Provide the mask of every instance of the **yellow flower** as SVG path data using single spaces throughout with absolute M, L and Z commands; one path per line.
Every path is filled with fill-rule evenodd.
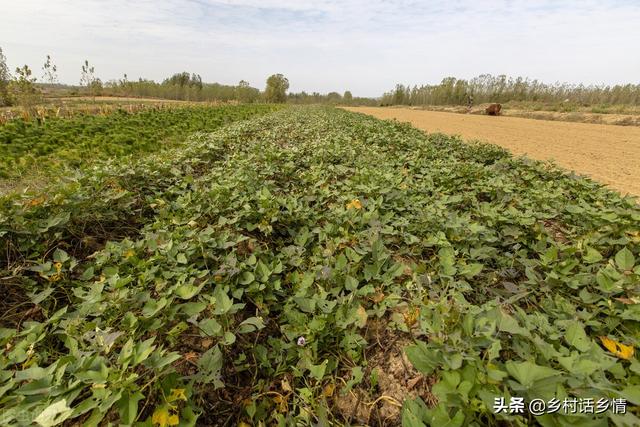
M 347 204 L 346 208 L 349 209 L 362 209 L 362 205 L 359 199 L 353 199 L 352 201 Z
M 60 272 L 62 267 L 62 264 L 60 262 L 56 262 L 55 264 L 54 262 L 54 266 L 57 272 Z
M 628 360 L 632 358 L 634 354 L 634 347 L 622 344 L 615 341 L 609 338 L 604 336 L 600 336 L 599 338 L 604 346 L 607 349 L 618 357 L 622 359 Z
M 133 256 L 135 253 L 136 252 L 132 249 L 127 249 L 129 250 L 125 251 L 124 256 L 125 258 L 129 258 Z

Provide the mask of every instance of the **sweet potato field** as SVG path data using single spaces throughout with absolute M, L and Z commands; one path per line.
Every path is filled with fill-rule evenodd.
M 553 426 L 640 426 L 640 364 L 635 351 L 640 341 L 640 209 L 634 201 L 544 163 L 515 158 L 497 146 L 464 143 L 457 138 L 423 132 L 403 124 L 330 108 L 287 108 L 187 137 L 173 149 L 137 151 L 138 156 L 81 169 L 72 181 L 53 183 L 44 191 L 10 194 L 0 197 L 0 425 L 264 426 L 268 425 Z M 531 399 L 626 399 L 627 413 L 567 414 L 495 413 L 495 400 L 515 396 Z
M 203 132 L 212 131 L 228 123 L 276 110 L 278 106 L 258 105 L 226 106 L 152 106 L 139 111 L 130 112 L 122 108 L 107 114 L 80 114 L 70 117 L 42 117 L 30 120 L 12 120 L 0 126 L 0 179 L 14 179 L 32 173 L 34 169 L 63 176 L 72 169 L 89 164 L 96 160 L 114 159 L 127 155 L 159 151 L 184 141 L 186 135 L 198 131 Z

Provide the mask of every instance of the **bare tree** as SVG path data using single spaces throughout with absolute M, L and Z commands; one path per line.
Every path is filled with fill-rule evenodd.
M 37 87 L 35 86 L 36 78 L 32 76 L 32 71 L 27 65 L 15 69 L 16 75 L 10 84 L 10 92 L 17 101 L 18 104 L 27 112 L 32 112 L 33 108 L 41 101 L 41 94 Z
M 11 75 L 8 68 L 5 55 L 3 53 L 2 48 L 0 48 L 0 106 L 9 105 L 12 103 L 11 98 L 9 91 L 9 84 L 11 79 Z
M 80 84 L 81 86 L 85 86 L 89 94 L 93 97 L 93 101 L 95 102 L 95 96 L 101 92 L 102 88 L 102 84 L 101 80 L 95 77 L 95 68 L 89 64 L 88 60 L 86 60 L 82 66 L 82 70 Z
M 43 74 L 42 80 L 46 83 L 53 84 L 57 83 L 58 79 L 57 72 L 57 67 L 52 61 L 50 55 L 47 55 L 46 60 L 42 68 Z

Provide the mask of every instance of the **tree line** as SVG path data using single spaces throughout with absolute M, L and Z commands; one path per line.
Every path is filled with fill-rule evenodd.
M 160 82 L 147 79 L 129 80 L 126 74 L 121 79 L 104 82 L 96 76 L 95 67 L 86 60 L 81 64 L 79 86 L 62 85 L 58 83 L 57 67 L 49 54 L 42 68 L 43 75 L 39 80 L 28 65 L 16 69 L 14 75 L 9 71 L 4 54 L 0 47 L 0 106 L 18 105 L 28 109 L 44 101 L 43 91 L 54 89 L 65 92 L 69 95 L 108 96 L 116 96 L 156 98 L 173 100 L 254 103 L 258 102 L 281 103 L 288 102 L 302 104 L 320 103 L 329 104 L 350 104 L 361 103 L 375 104 L 376 100 L 365 98 L 354 98 L 348 90 L 342 95 L 334 92 L 324 95 L 317 93 L 287 93 L 289 89 L 289 80 L 281 74 L 275 74 L 268 77 L 264 91 L 251 86 L 247 81 L 242 80 L 236 85 L 225 85 L 217 83 L 204 83 L 200 74 L 185 72 L 176 73 Z
M 175 73 L 161 82 L 140 78 L 131 82 L 125 73 L 122 79 L 104 82 L 96 76 L 95 67 L 86 60 L 81 64 L 80 86 L 58 85 L 57 67 L 49 54 L 42 67 L 42 76 L 39 80 L 27 65 L 17 68 L 13 74 L 8 69 L 5 57 L 0 47 L 0 106 L 17 105 L 29 108 L 43 101 L 43 93 L 41 89 L 62 88 L 72 95 L 88 95 L 94 97 L 103 95 L 168 99 L 174 100 L 253 103 L 258 102 L 304 104 L 359 105 L 461 105 L 514 101 L 548 103 L 559 103 L 570 102 L 574 104 L 590 105 L 605 104 L 640 105 L 640 84 L 612 85 L 589 85 L 561 83 L 550 84 L 521 77 L 516 78 L 499 75 L 484 74 L 468 80 L 448 76 L 438 84 L 415 86 L 399 84 L 392 90 L 383 94 L 381 98 L 370 98 L 354 97 L 348 90 L 343 93 L 331 92 L 326 94 L 301 92 L 288 94 L 289 80 L 281 74 L 275 74 L 268 77 L 264 91 L 252 86 L 243 79 L 236 85 L 225 85 L 217 83 L 205 83 L 199 74 L 186 72 Z
M 470 101 L 477 103 L 520 101 L 548 103 L 569 102 L 586 105 L 613 104 L 640 105 L 640 84 L 610 85 L 591 85 L 560 83 L 549 84 L 521 77 L 514 78 L 503 75 L 494 76 L 489 74 L 484 74 L 468 80 L 451 77 L 444 78 L 440 84 L 415 86 L 397 84 L 394 90 L 385 93 L 380 100 L 380 105 L 466 105 Z

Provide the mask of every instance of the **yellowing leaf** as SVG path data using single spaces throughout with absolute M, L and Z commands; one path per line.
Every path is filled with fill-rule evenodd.
M 624 345 L 604 336 L 600 336 L 599 338 L 604 346 L 607 349 L 618 357 L 622 359 L 628 360 L 633 357 L 635 351 L 633 346 Z
M 366 326 L 367 320 L 368 315 L 365 309 L 362 305 L 359 305 L 356 313 L 358 320 L 358 326 L 362 328 L 362 327 Z
M 59 281 L 61 277 L 61 273 L 56 273 L 46 278 L 51 282 L 55 282 Z
M 32 207 L 37 206 L 43 203 L 45 199 L 43 198 L 45 197 L 41 197 L 30 200 L 26 203 L 28 207 L 29 206 Z
M 157 408 L 156 408 L 152 416 L 152 423 L 161 427 L 175 426 L 179 424 L 179 418 L 177 414 L 171 414 L 166 406 L 162 406 Z
M 333 396 L 335 389 L 335 384 L 329 383 L 331 384 L 327 384 L 323 389 L 323 394 L 325 397 L 329 397 Z
M 167 398 L 167 402 L 173 402 L 177 400 L 180 400 L 187 401 L 187 398 L 185 394 L 185 389 L 171 389 L 171 393 L 169 397 Z
M 276 395 L 273 399 L 274 402 L 278 404 L 279 408 L 278 407 L 279 412 L 284 413 L 288 412 L 288 403 L 287 405 L 288 396 Z
M 640 301 L 640 299 L 636 297 L 633 298 L 619 297 L 614 298 L 614 299 L 624 304 L 629 305 L 638 304 Z
M 347 204 L 346 208 L 349 209 L 362 209 L 362 205 L 359 199 L 353 199 L 352 201 Z
M 126 258 L 128 258 L 132 257 L 135 253 L 136 252 L 132 249 L 128 249 L 130 250 L 125 251 L 124 256 Z
M 286 378 L 281 381 L 281 387 L 283 391 L 287 392 L 291 392 L 293 391 L 291 386 L 287 379 Z
M 412 310 L 406 313 L 403 313 L 405 323 L 409 328 L 416 324 L 417 321 L 420 313 L 420 309 L 416 307 Z
M 371 300 L 375 303 L 379 303 L 383 301 L 385 297 L 385 295 L 383 292 L 379 291 L 371 297 Z
M 250 424 L 247 423 L 243 421 L 241 421 L 238 425 L 238 427 L 251 427 Z

